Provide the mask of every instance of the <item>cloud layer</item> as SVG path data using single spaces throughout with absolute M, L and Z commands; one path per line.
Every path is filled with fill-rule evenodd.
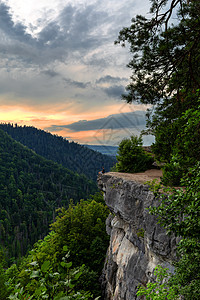
M 116 114 L 110 115 L 104 118 L 102 118 L 86 121 L 88 120 L 82 120 L 66 125 L 52 125 L 48 130 L 52 131 L 56 131 L 65 128 L 70 129 L 68 130 L 76 132 L 85 131 L 102 129 L 114 129 L 112 130 L 118 129 L 129 128 L 141 130 L 141 126 L 144 130 L 145 126 L 145 111 L 135 111 L 137 112 L 132 112 Z
M 32 2 L 33 9 L 28 13 L 28 5 L 23 7 L 24 1 L 2 0 L 0 6 L 0 105 L 29 107 L 30 112 L 33 108 L 37 110 L 47 108 L 48 112 L 52 108 L 51 114 L 47 114 L 46 119 L 50 120 L 63 107 L 73 106 L 73 111 L 78 113 L 70 126 L 64 110 L 62 124 L 68 124 L 66 129 L 80 131 L 80 125 L 91 130 L 90 128 L 96 129 L 104 121 L 114 125 L 114 119 L 126 125 L 119 116 L 113 114 L 111 123 L 110 122 L 111 107 L 109 112 L 105 107 L 114 105 L 115 101 L 119 102 L 122 93 L 125 93 L 125 87 L 128 82 L 130 74 L 126 66 L 130 58 L 128 50 L 114 45 L 114 41 L 122 27 L 130 25 L 131 18 L 138 13 L 147 13 L 149 0 L 142 1 L 116 0 L 76 0 L 72 1 L 56 0 L 42 0 L 35 5 L 33 0 L 29 0 L 29 7 Z M 92 112 L 105 111 L 105 118 L 96 118 L 91 115 L 90 119 L 96 119 L 77 123 L 77 119 L 83 119 L 93 107 Z M 50 126 L 51 130 L 55 130 L 61 123 Z

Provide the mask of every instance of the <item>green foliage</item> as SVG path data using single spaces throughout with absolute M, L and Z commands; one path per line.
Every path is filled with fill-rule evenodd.
M 105 171 L 109 171 L 112 166 L 116 163 L 116 159 L 113 157 L 108 155 L 104 155 L 96 151 L 92 150 L 87 147 L 74 142 L 70 142 L 64 138 L 36 128 L 28 126 L 21 126 L 10 124 L 0 124 L 0 128 L 9 134 L 12 138 L 26 146 L 45 158 L 53 161 L 69 169 L 70 170 L 79 174 L 83 174 L 94 181 L 96 184 L 97 175 L 104 165 Z
M 51 161 L 45 159 L 26 147 L 15 141 L 0 129 L 0 245 L 2 245 L 5 256 L 8 262 L 11 263 L 21 256 L 25 255 L 28 249 L 40 238 L 44 237 L 47 233 L 49 229 L 49 225 L 55 217 L 55 210 L 62 206 L 67 208 L 71 198 L 73 198 L 74 202 L 78 202 L 80 198 L 86 198 L 91 193 L 97 190 L 96 184 L 89 180 L 83 175 L 79 175 Z
M 102 193 L 92 195 L 88 201 L 82 201 L 75 205 L 72 202 L 67 210 L 63 208 L 60 212 L 55 223 L 52 226 L 54 230 L 49 233 L 44 239 L 37 242 L 26 258 L 23 258 L 19 266 L 13 265 L 6 271 L 7 282 L 10 292 L 10 299 L 22 299 L 30 297 L 34 299 L 93 299 L 101 294 L 100 287 L 98 281 L 101 273 L 108 244 L 108 237 L 105 230 L 105 220 L 108 214 L 108 210 L 102 202 Z M 98 199 L 97 203 L 94 199 Z
M 157 195 L 160 195 L 160 189 L 163 188 L 160 182 L 159 183 L 157 179 L 153 179 L 153 180 L 145 182 L 145 184 L 148 184 L 149 188 L 154 194 L 157 198 Z
M 185 174 L 188 170 L 188 168 L 196 164 L 200 159 L 200 145 L 199 141 L 200 131 L 200 106 L 196 109 L 192 108 L 187 110 L 176 122 L 179 126 L 181 125 L 179 132 L 178 132 L 172 148 L 170 160 L 165 166 L 164 168 L 163 183 L 166 184 L 176 185 L 180 184 L 180 180 Z
M 131 172 L 129 173 L 141 172 L 146 170 L 152 167 L 153 159 L 151 155 L 146 153 L 143 148 L 142 145 L 142 138 L 140 137 L 135 136 L 131 136 L 131 138 L 122 140 L 119 146 L 117 158 L 118 162 L 116 165 L 116 170 L 119 172 Z
M 7 298 L 8 294 L 8 289 L 6 285 L 6 281 L 5 272 L 2 265 L 0 263 L 0 300 L 5 300 L 9 298 Z
M 144 238 L 144 234 L 145 232 L 143 228 L 140 228 L 137 232 L 137 236 L 143 238 Z
M 131 102 L 135 100 L 147 104 L 157 104 L 156 111 L 158 117 L 156 122 L 162 122 L 161 118 L 167 115 L 169 119 L 182 112 L 185 106 L 190 105 L 192 101 L 192 92 L 196 90 L 199 86 L 199 71 L 200 67 L 199 62 L 200 50 L 199 43 L 200 43 L 198 34 L 200 26 L 199 13 L 200 5 L 199 1 L 189 1 L 183 0 L 173 1 L 151 0 L 150 18 L 139 15 L 132 19 L 132 23 L 130 27 L 124 28 L 119 33 L 118 39 L 115 43 L 124 46 L 129 43 L 130 47 L 130 51 L 133 55 L 128 67 L 132 70 L 131 83 L 127 86 L 128 94 L 123 97 L 127 102 Z M 190 103 L 184 103 L 184 97 L 190 93 Z M 173 19 L 176 14 L 176 24 L 173 24 Z M 170 117 L 169 112 L 174 115 Z
M 77 290 L 81 290 L 83 289 L 92 293 L 94 297 L 102 294 L 101 288 L 99 283 L 99 279 L 101 275 L 101 274 L 98 273 L 90 268 L 89 268 L 85 266 L 84 270 L 83 270 L 82 274 L 77 283 Z M 103 266 L 102 267 L 103 269 Z
M 93 195 L 90 195 L 87 200 L 89 202 L 93 201 L 94 200 L 95 202 L 103 204 L 104 207 L 105 205 L 105 200 L 104 202 L 103 192 L 99 191 L 97 192 Z
M 167 283 L 168 278 L 169 280 L 170 275 L 167 268 L 163 269 L 160 265 L 155 268 L 154 274 L 156 277 L 156 281 L 152 283 L 147 283 L 147 287 L 141 286 L 140 286 L 137 292 L 137 296 L 145 296 L 145 300 L 174 300 L 178 299 L 178 295 L 177 297 L 175 290 L 175 287 L 170 287 Z
M 175 265 L 175 275 L 173 275 L 169 282 L 170 286 L 174 287 L 177 295 L 181 295 L 188 300 L 194 299 L 195 300 L 200 298 L 200 272 L 199 268 L 200 260 L 200 243 L 199 239 L 200 231 L 200 221 L 199 223 L 200 215 L 200 163 L 197 163 L 195 167 L 191 168 L 185 178 L 180 181 L 184 188 L 174 189 L 168 189 L 168 196 L 160 194 L 161 200 L 161 204 L 157 207 L 152 207 L 150 212 L 158 216 L 159 222 L 167 229 L 169 233 L 174 233 L 176 236 L 181 238 L 178 247 L 179 260 Z
M 108 237 L 105 233 L 105 222 L 109 212 L 107 207 L 104 204 L 96 202 L 95 200 L 81 201 L 75 205 L 72 202 L 67 210 L 64 209 L 60 210 L 59 214 L 55 223 L 52 224 L 52 228 L 55 232 L 54 241 L 55 246 L 67 245 L 69 249 L 71 257 L 75 265 L 84 264 L 89 267 L 94 271 L 101 272 L 105 256 L 106 251 L 108 244 Z
M 200 9 L 200 1 L 194 1 L 180 0 L 174 1 L 152 0 L 150 11 L 148 18 L 140 15 L 132 19 L 132 23 L 130 27 L 124 28 L 120 31 L 118 39 L 116 43 L 124 46 L 129 43 L 132 56 L 128 66 L 132 71 L 131 81 L 127 88 L 127 94 L 122 97 L 129 103 L 136 101 L 146 104 L 152 105 L 147 112 L 147 124 L 148 128 L 147 133 L 155 134 L 155 142 L 152 149 L 159 161 L 163 161 L 167 163 L 165 170 L 165 183 L 177 184 L 186 169 L 192 166 L 193 162 L 199 155 L 199 131 L 198 127 L 199 95 L 196 91 L 200 88 L 200 41 L 199 37 L 200 25 L 199 13 Z M 194 130 L 192 130 L 192 123 L 194 120 Z M 193 111 L 193 117 L 191 114 L 191 108 Z M 177 18 L 174 24 L 174 18 Z
M 51 261 L 44 261 L 41 266 L 38 261 L 33 261 L 29 264 L 29 268 L 25 270 L 28 280 L 26 286 L 19 283 L 14 287 L 12 293 L 10 294 L 9 299 L 39 299 L 37 300 L 44 299 L 82 299 L 83 295 L 84 297 L 83 299 L 92 299 L 92 295 L 88 292 L 80 291 L 76 292 L 75 288 L 84 268 L 84 265 L 77 269 L 72 268 L 72 262 L 68 260 L 69 258 L 69 253 L 67 253 L 57 267 L 56 270 Z M 33 260 L 34 256 L 33 255 L 32 258 L 28 257 Z M 62 250 L 65 251 L 65 248 Z
M 100 294 L 100 287 L 97 281 L 101 274 L 109 241 L 109 237 L 106 233 L 105 226 L 106 219 L 109 213 L 108 209 L 102 201 L 103 197 L 99 194 L 96 194 L 93 198 L 86 201 L 81 201 L 75 206 L 72 202 L 67 210 L 62 209 L 59 213 L 56 222 L 52 224 L 52 229 L 54 230 L 55 234 L 53 238 L 53 247 L 60 249 L 63 245 L 67 245 L 70 252 L 70 256 L 75 266 L 79 266 L 81 264 L 86 264 L 87 270 L 84 281 L 81 279 L 79 283 L 80 288 L 86 286 L 92 289 L 92 293 L 96 296 Z M 60 256 L 59 251 L 57 251 L 57 256 Z M 97 203 L 94 199 L 98 201 Z

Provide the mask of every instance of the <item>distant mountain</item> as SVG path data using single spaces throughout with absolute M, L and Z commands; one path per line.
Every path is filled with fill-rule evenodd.
M 90 145 L 86 144 L 83 146 L 85 146 L 95 151 L 97 151 L 105 155 L 109 155 L 115 157 L 116 157 L 118 149 L 118 146 L 114 146 L 102 145 Z
M 21 126 L 10 124 L 0 124 L 0 129 L 1 129 L 8 133 L 11 137 L 33 150 L 38 154 L 57 163 L 61 164 L 71 170 L 80 174 L 85 174 L 89 178 L 96 182 L 98 172 L 101 170 L 102 166 L 106 169 L 104 170 L 109 171 L 112 166 L 116 163 L 115 157 L 104 155 L 85 146 L 74 142 L 70 142 L 62 137 L 55 135 L 33 127 L 25 126 Z
M 39 239 L 45 236 L 48 232 L 48 228 L 55 216 L 55 209 L 62 207 L 68 207 L 71 198 L 76 204 L 81 198 L 85 199 L 89 194 L 93 194 L 97 189 L 96 184 L 91 180 L 87 179 L 85 175 L 80 175 L 71 171 L 63 166 L 39 156 L 33 151 L 13 139 L 6 133 L 0 129 L 0 249 L 2 246 L 9 259 L 16 258 L 26 253 L 27 249 L 31 246 Z

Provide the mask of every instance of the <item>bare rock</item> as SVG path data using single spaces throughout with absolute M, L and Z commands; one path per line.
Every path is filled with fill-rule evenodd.
M 110 243 L 101 280 L 104 292 L 104 300 L 127 300 L 140 299 L 135 295 L 140 284 L 146 285 L 146 283 L 154 279 L 153 273 L 156 266 L 160 265 L 168 268 L 173 272 L 172 262 L 175 258 L 176 246 L 176 238 L 167 235 L 165 229 L 158 224 L 155 216 L 149 214 L 148 207 L 158 205 L 158 201 L 149 189 L 148 185 L 140 182 L 124 179 L 119 176 L 115 177 L 113 173 L 99 176 L 98 181 L 99 187 L 104 193 L 105 201 L 111 212 L 107 222 L 107 231 L 110 236 Z

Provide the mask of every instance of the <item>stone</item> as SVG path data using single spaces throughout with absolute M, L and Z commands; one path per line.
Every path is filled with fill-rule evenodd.
M 105 300 L 130 300 L 139 299 L 136 294 L 139 284 L 145 285 L 149 282 L 154 280 L 154 270 L 157 265 L 169 268 L 172 273 L 174 269 L 172 263 L 176 257 L 176 247 L 177 241 L 175 237 L 167 235 L 166 231 L 161 225 L 157 224 L 157 220 L 156 216 L 150 215 L 147 208 L 153 205 L 158 205 L 158 199 L 155 198 L 153 193 L 149 189 L 148 185 L 143 183 L 129 180 L 109 174 L 98 177 L 98 184 L 100 188 L 104 193 L 104 199 L 111 212 L 106 223 L 107 228 L 107 232 L 110 236 L 110 244 L 108 249 L 103 273 L 101 279 L 103 291 L 103 296 Z

